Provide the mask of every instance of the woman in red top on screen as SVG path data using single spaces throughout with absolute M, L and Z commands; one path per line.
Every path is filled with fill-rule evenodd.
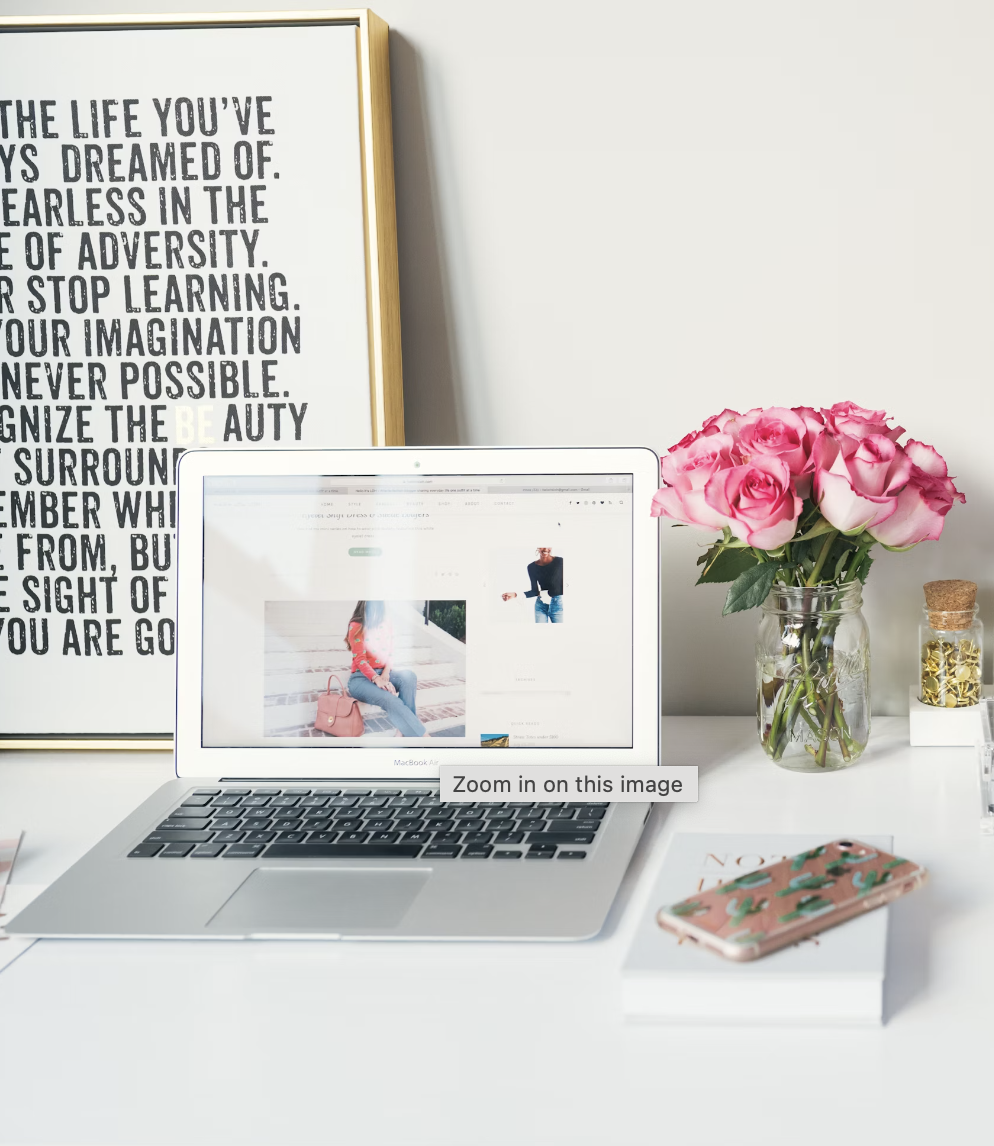
M 350 694 L 359 701 L 380 707 L 396 730 L 396 736 L 413 737 L 427 737 L 426 728 L 416 715 L 417 676 L 412 670 L 396 668 L 392 665 L 393 651 L 393 628 L 387 617 L 383 601 L 367 601 L 359 600 L 349 623 L 345 642 L 353 657 L 348 687 Z

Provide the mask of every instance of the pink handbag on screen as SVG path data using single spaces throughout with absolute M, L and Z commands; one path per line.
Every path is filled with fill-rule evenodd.
M 349 694 L 336 674 L 328 677 L 327 692 L 319 697 L 315 725 L 315 729 L 330 735 L 342 737 L 361 737 L 364 732 L 364 723 L 359 706 L 359 702 Z M 331 680 L 338 682 L 339 693 L 331 693 Z

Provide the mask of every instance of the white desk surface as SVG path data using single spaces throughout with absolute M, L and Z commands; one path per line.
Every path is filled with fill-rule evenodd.
M 994 1046 L 994 838 L 979 835 L 973 749 L 909 749 L 906 720 L 878 718 L 865 758 L 846 772 L 824 776 L 791 775 L 768 763 L 755 744 L 753 721 L 743 718 L 671 718 L 665 723 L 665 762 L 701 765 L 700 803 L 655 809 L 602 937 L 577 944 L 398 944 L 105 941 L 40 941 L 0 975 L 0 1142 L 26 1144 L 365 1144 L 372 1146 L 597 1143 L 902 1143 L 991 1141 Z M 707 1028 L 627 1025 L 621 1020 L 618 968 L 669 836 L 674 831 L 894 834 L 896 849 L 931 869 L 932 884 L 892 908 L 887 989 L 888 1024 L 880 1029 Z M 168 755 L 0 753 L 0 821 L 27 831 L 13 882 L 49 883 L 172 772 Z

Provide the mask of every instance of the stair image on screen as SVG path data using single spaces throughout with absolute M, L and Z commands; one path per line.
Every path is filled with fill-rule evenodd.
M 374 675 L 380 663 L 390 663 L 393 683 L 405 686 L 397 692 L 413 706 L 416 717 L 431 736 L 460 737 L 466 736 L 466 601 L 391 601 L 372 603 L 381 606 L 367 632 L 354 619 L 359 601 L 266 601 L 263 683 L 264 735 L 268 737 L 321 738 L 333 745 L 336 738 L 314 728 L 319 697 L 327 691 L 329 676 L 335 676 L 347 689 L 354 664 L 364 659 Z M 394 738 L 400 730 L 382 705 L 359 697 L 365 737 Z M 354 691 L 378 695 L 360 681 Z M 336 692 L 339 683 L 332 679 L 331 688 Z

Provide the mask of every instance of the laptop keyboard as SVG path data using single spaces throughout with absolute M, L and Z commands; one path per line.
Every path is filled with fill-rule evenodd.
M 488 802 L 445 804 L 432 789 L 325 787 L 217 787 L 193 790 L 146 839 L 129 853 L 129 858 L 255 859 L 364 858 L 401 858 L 519 860 L 584 860 L 609 806 L 605 803 Z

